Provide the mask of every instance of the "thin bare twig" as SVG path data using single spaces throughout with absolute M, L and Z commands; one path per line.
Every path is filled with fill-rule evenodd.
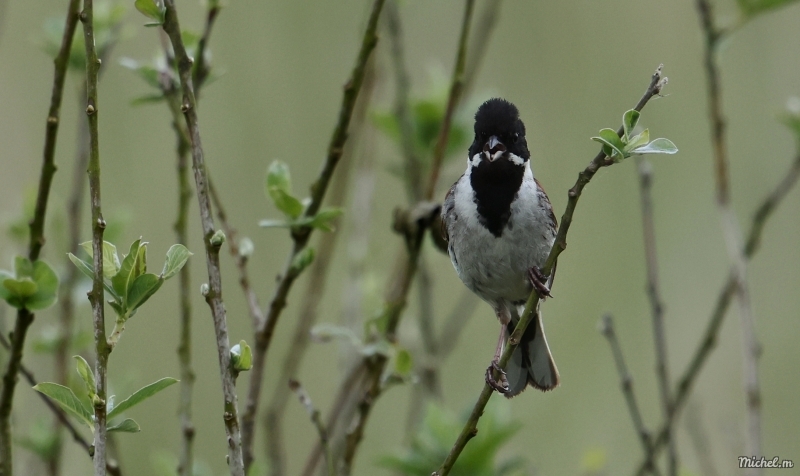
M 322 420 L 319 411 L 314 406 L 310 397 L 298 381 L 293 379 L 289 381 L 288 386 L 296 395 L 308 413 L 318 433 L 321 444 L 325 455 L 327 466 L 327 472 L 328 476 L 336 476 L 335 463 L 328 442 L 328 433 Z
M 410 205 L 421 199 L 423 193 L 421 175 L 421 166 L 420 159 L 417 155 L 412 121 L 409 109 L 410 80 L 405 61 L 405 54 L 399 9 L 397 0 L 392 0 L 387 7 L 387 17 L 386 26 L 391 46 L 391 57 L 395 74 L 395 84 L 394 113 L 399 123 L 401 148 L 404 160 L 404 182 Z
M 94 460 L 95 476 L 104 476 L 106 467 L 106 377 L 108 357 L 112 349 L 107 340 L 105 332 L 104 309 L 103 262 L 103 236 L 106 224 L 102 214 L 101 205 L 100 168 L 98 122 L 99 113 L 97 83 L 100 62 L 95 46 L 93 7 L 93 0 L 84 0 L 84 8 L 79 17 L 83 24 L 86 55 L 87 101 L 86 111 L 88 119 L 90 136 L 90 152 L 88 168 L 92 224 L 92 243 L 94 279 L 89 298 L 92 308 L 96 357 L 95 368 L 96 392 L 97 398 L 94 402 L 95 427 Z
M 601 333 L 605 336 L 609 343 L 620 379 L 620 386 L 625 397 L 628 408 L 634 427 L 641 442 L 648 466 L 648 472 L 658 475 L 660 473 L 653 457 L 653 446 L 651 434 L 644 423 L 633 388 L 633 379 L 626 365 L 620 344 L 615 333 L 612 316 L 608 314 L 603 316 L 599 327 Z
M 191 150 L 195 180 L 201 220 L 209 281 L 205 298 L 213 317 L 224 402 L 223 418 L 229 447 L 228 464 L 232 476 L 244 476 L 245 472 L 242 456 L 241 436 L 239 427 L 238 408 L 235 380 L 231 366 L 226 313 L 222 299 L 222 285 L 219 258 L 219 250 L 223 240 L 211 240 L 216 232 L 213 218 L 208 188 L 208 181 L 198 120 L 195 92 L 192 82 L 192 66 L 193 60 L 188 57 L 181 35 L 180 27 L 174 0 L 165 0 L 166 12 L 163 28 L 169 37 L 173 48 L 180 79 L 182 93 L 181 108 L 185 119 L 191 142 Z
M 712 313 L 703 336 L 689 364 L 678 381 L 673 401 L 673 419 L 676 417 L 688 399 L 689 393 L 703 366 L 717 344 L 717 336 L 720 330 L 729 306 L 736 292 L 737 279 L 732 271 L 718 295 L 717 303 Z M 783 178 L 757 209 L 753 218 L 744 250 L 744 257 L 749 260 L 759 248 L 762 232 L 767 220 L 800 178 L 800 154 L 798 154 Z M 659 452 L 667 442 L 667 424 L 665 422 L 656 434 L 654 442 L 654 450 L 657 456 Z M 645 472 L 641 463 L 635 473 L 640 476 Z
M 657 254 L 656 250 L 654 216 L 651 192 L 652 182 L 652 165 L 644 159 L 638 157 L 637 164 L 639 176 L 645 258 L 647 273 L 647 291 L 651 306 L 656 360 L 656 372 L 660 393 L 662 409 L 665 421 L 671 421 L 672 406 L 670 393 L 671 385 L 669 378 L 666 337 L 664 329 L 664 307 L 659 288 Z M 670 433 L 668 437 L 668 475 L 677 476 L 678 460 L 674 435 L 669 427 Z M 645 452 L 647 459 L 652 460 L 652 449 Z
M 292 266 L 293 258 L 305 248 L 313 230 L 310 226 L 296 228 L 292 230 L 293 247 L 270 303 L 266 317 L 256 328 L 255 345 L 253 357 L 253 366 L 250 372 L 250 387 L 243 422 L 242 432 L 246 467 L 248 468 L 254 459 L 252 449 L 255 430 L 255 421 L 258 410 L 266 357 L 278 320 L 287 302 L 287 296 L 300 271 L 297 267 Z M 348 135 L 349 127 L 354 108 L 365 76 L 367 62 L 377 43 L 377 25 L 385 0 L 376 0 L 373 4 L 358 56 L 350 78 L 345 85 L 338 121 L 330 139 L 326 160 L 318 178 L 311 186 L 311 200 L 304 212 L 304 217 L 313 217 L 319 211 L 335 169 L 341 158 Z
M 719 67 L 717 62 L 718 46 L 723 34 L 715 27 L 712 8 L 708 0 L 698 0 L 697 5 L 705 38 L 705 67 L 707 83 L 712 142 L 718 207 L 720 212 L 721 224 L 733 275 L 736 279 L 735 293 L 737 297 L 741 324 L 743 360 L 743 376 L 747 408 L 746 455 L 761 455 L 761 398 L 758 367 L 761 348 L 756 336 L 754 319 L 747 280 L 747 260 L 744 254 L 744 245 L 741 228 L 738 224 L 730 201 L 729 164 L 725 134 L 725 121 L 723 117 Z M 761 468 L 750 468 L 747 474 L 754 475 L 762 474 Z
M 190 269 L 188 264 L 181 269 L 179 276 L 180 336 L 178 350 L 181 373 L 181 386 L 178 412 L 181 420 L 181 448 L 177 471 L 180 476 L 188 476 L 193 473 L 194 459 L 193 444 L 195 429 L 192 419 L 192 394 L 195 376 L 192 366 L 191 337 L 191 323 L 192 319 Z M 159 83 L 171 114 L 176 137 L 176 144 L 178 188 L 178 212 L 174 226 L 178 243 L 188 245 L 188 214 L 192 194 L 189 171 L 189 156 L 191 149 L 191 139 L 186 126 L 182 119 L 178 86 L 170 73 L 164 72 Z M 197 61 L 193 71 L 193 84 L 198 94 L 211 69 L 206 59 L 206 50 L 213 26 L 220 8 L 218 3 L 212 3 L 208 8 L 204 32 L 198 44 Z M 167 42 L 162 41 L 168 66 L 174 65 L 174 58 Z M 235 239 L 223 223 L 223 229 L 234 247 Z M 209 178 L 209 189 L 213 201 L 216 193 Z
M 601 150 L 584 170 L 579 173 L 578 179 L 573 187 L 569 190 L 567 207 L 562 217 L 553 247 L 542 270 L 545 275 L 549 275 L 554 268 L 559 255 L 566 247 L 566 236 L 571 225 L 573 214 L 583 189 L 601 167 L 608 166 L 614 163 Z M 447 476 L 466 445 L 477 432 L 477 424 L 494 390 L 486 383 L 463 429 L 447 457 L 438 470 L 434 474 L 438 476 Z M 540 297 L 534 288 L 526 303 L 525 310 L 521 316 L 519 322 L 509 338 L 508 343 L 500 361 L 500 366 L 504 368 L 517 346 L 528 324 L 538 312 L 538 306 Z M 666 78 L 661 75 L 661 65 L 651 77 L 651 81 L 645 93 L 634 109 L 640 111 L 652 97 L 659 95 L 662 88 L 666 83 Z M 620 136 L 624 133 L 621 126 L 617 132 Z
M 460 100 L 464 86 L 464 73 L 466 61 L 467 44 L 474 7 L 474 0 L 466 0 L 465 5 L 464 21 L 462 24 L 456 61 L 450 87 L 448 100 L 439 135 L 436 142 L 430 171 L 430 175 L 425 195 L 425 199 L 429 201 L 434 197 L 441 167 L 449 139 L 449 134 L 455 109 Z
M 708 437 L 703 420 L 704 412 L 701 411 L 700 403 L 695 402 L 692 404 L 688 405 L 686 412 L 685 427 L 692 443 L 691 446 L 696 454 L 703 476 L 720 476 L 714 464 L 712 456 L 713 453 L 710 440 Z
M 56 169 L 54 158 L 64 84 L 66 77 L 70 51 L 78 18 L 79 0 L 70 0 L 66 16 L 65 25 L 60 48 L 55 60 L 54 75 L 50 105 L 47 118 L 43 158 L 34 216 L 29 225 L 30 231 L 28 257 L 31 261 L 37 260 L 45 241 L 43 233 L 49 193 Z M 20 309 L 17 314 L 6 371 L 3 377 L 0 395 L 0 475 L 12 476 L 12 436 L 9 422 L 13 404 L 14 391 L 17 380 L 17 374 L 21 361 L 27 331 L 35 316 L 27 309 Z

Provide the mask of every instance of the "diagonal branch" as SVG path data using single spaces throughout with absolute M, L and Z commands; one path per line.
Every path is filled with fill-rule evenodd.
M 574 212 L 583 189 L 601 167 L 612 165 L 614 163 L 601 150 L 585 169 L 579 173 L 578 179 L 573 187 L 569 190 L 567 207 L 562 218 L 554 243 L 542 272 L 546 275 L 550 275 L 556 264 L 558 257 L 566 247 L 566 236 L 571 225 Z M 434 476 L 447 476 L 466 445 L 477 432 L 477 424 L 493 391 L 486 383 L 466 423 L 449 454 Z M 509 338 L 508 343 L 500 361 L 500 366 L 504 368 L 518 344 L 527 326 L 537 313 L 540 297 L 534 288 L 528 299 L 523 313 L 515 329 Z M 645 93 L 634 109 L 640 111 L 652 97 L 659 95 L 668 78 L 661 76 L 662 65 L 655 72 L 651 77 L 651 81 Z M 620 137 L 623 133 L 622 127 L 617 131 Z
M 633 388 L 633 379 L 628 369 L 623 356 L 621 347 L 617 338 L 613 323 L 612 315 L 608 314 L 603 316 L 600 325 L 600 331 L 605 336 L 609 343 L 614 359 L 620 379 L 620 385 L 625 398 L 634 427 L 641 442 L 645 454 L 649 472 L 656 475 L 660 474 L 658 468 L 655 464 L 653 456 L 653 444 L 650 431 L 645 426 L 635 395 Z
M 761 455 L 761 395 L 759 379 L 758 362 L 761 352 L 761 347 L 757 339 L 747 277 L 747 260 L 744 254 L 744 245 L 741 228 L 736 219 L 730 199 L 729 166 L 725 133 L 725 121 L 723 116 L 718 59 L 718 47 L 724 35 L 715 26 L 712 9 L 708 0 L 697 0 L 697 6 L 705 39 L 705 64 L 708 94 L 708 102 L 717 195 L 717 203 L 720 214 L 723 234 L 735 282 L 735 292 L 739 306 L 742 336 L 743 374 L 747 413 L 746 450 L 747 455 Z M 747 473 L 755 475 L 763 473 L 761 468 L 754 468 Z
M 249 468 L 253 460 L 253 442 L 255 431 L 255 421 L 258 410 L 266 357 L 278 320 L 287 302 L 287 296 L 301 270 L 291 265 L 295 256 L 306 248 L 313 229 L 311 226 L 297 227 L 292 230 L 293 248 L 270 303 L 266 317 L 256 327 L 255 345 L 248 397 L 244 415 L 242 433 L 244 445 L 245 465 Z M 378 41 L 376 33 L 378 22 L 385 0 L 375 0 L 373 4 L 358 56 L 350 77 L 345 85 L 338 121 L 330 140 L 326 160 L 318 178 L 311 186 L 311 200 L 304 212 L 304 217 L 313 217 L 319 211 L 335 169 L 341 158 L 348 135 L 349 125 L 366 72 L 367 62 Z
M 736 277 L 732 271 L 718 296 L 716 305 L 707 324 L 706 330 L 689 364 L 677 384 L 673 402 L 673 412 L 672 416 L 673 421 L 687 401 L 689 393 L 703 366 L 717 344 L 717 336 L 721 327 L 730 304 L 735 294 L 737 284 Z M 767 220 L 800 178 L 800 154 L 799 152 L 784 177 L 762 203 L 754 214 L 744 250 L 744 257 L 749 260 L 758 251 L 763 230 Z M 654 450 L 657 456 L 659 452 L 667 442 L 668 432 L 667 425 L 671 426 L 673 422 L 664 423 L 656 435 L 654 442 Z M 643 464 L 640 464 L 636 474 L 641 476 L 644 472 Z
M 45 242 L 43 232 L 48 199 L 53 177 L 56 171 L 54 157 L 60 117 L 60 109 L 71 47 L 78 19 L 79 0 L 70 0 L 68 7 L 60 49 L 55 59 L 54 75 L 50 105 L 46 122 L 45 145 L 34 217 L 30 224 L 30 235 L 28 256 L 31 261 L 38 259 L 41 249 Z M 9 419 L 12 411 L 14 392 L 22 356 L 27 330 L 35 317 L 29 310 L 21 309 L 17 314 L 6 371 L 3 377 L 0 399 L 0 474 L 12 476 L 12 439 Z

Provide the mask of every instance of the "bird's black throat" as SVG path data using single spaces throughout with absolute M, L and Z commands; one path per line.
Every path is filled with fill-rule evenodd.
M 470 176 L 471 185 L 474 191 L 474 201 L 477 206 L 479 220 L 484 227 L 496 237 L 500 237 L 508 224 L 511 216 L 511 205 L 516 197 L 523 180 L 525 167 L 514 163 L 504 157 L 491 162 L 485 160 L 472 168 Z

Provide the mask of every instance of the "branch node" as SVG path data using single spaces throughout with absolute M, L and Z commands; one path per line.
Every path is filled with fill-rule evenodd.
M 59 123 L 59 118 L 55 116 L 50 116 L 47 118 L 47 122 L 48 124 L 52 124 L 54 125 Z
M 96 111 L 95 107 L 91 104 L 89 104 L 86 109 L 86 111 L 87 115 L 91 115 L 95 113 Z

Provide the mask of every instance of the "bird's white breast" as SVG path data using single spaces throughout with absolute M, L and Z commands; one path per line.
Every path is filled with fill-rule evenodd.
M 526 299 L 530 292 L 531 286 L 526 273 L 532 266 L 543 266 L 553 244 L 555 233 L 551 224 L 550 207 L 540 203 L 542 193 L 534 180 L 530 165 L 526 162 L 523 180 L 517 195 L 511 204 L 511 217 L 498 238 L 481 224 L 470 180 L 471 166 L 457 183 L 453 195 L 453 212 L 445 220 L 449 238 L 449 251 L 452 262 L 460 278 L 468 288 L 487 301 L 507 300 L 517 301 Z

